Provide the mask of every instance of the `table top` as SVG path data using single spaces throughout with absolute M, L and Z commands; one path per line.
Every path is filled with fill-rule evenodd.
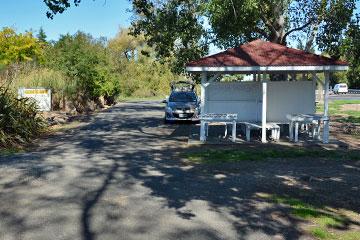
M 288 120 L 295 121 L 303 122 L 306 121 L 324 121 L 329 120 L 328 116 L 326 116 L 319 114 L 287 114 L 286 117 Z
M 237 119 L 237 114 L 233 113 L 206 113 L 208 114 L 203 114 L 200 116 L 200 120 L 209 121 L 217 121 L 221 122 L 232 121 L 236 121 Z

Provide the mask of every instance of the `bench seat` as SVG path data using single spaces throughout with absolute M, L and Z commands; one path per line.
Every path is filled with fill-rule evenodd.
M 278 141 L 280 138 L 280 126 L 274 123 L 266 123 L 266 130 L 271 130 L 272 132 L 271 137 L 276 141 Z M 246 141 L 250 141 L 250 134 L 251 130 L 256 129 L 262 129 L 262 123 L 248 122 L 243 122 L 246 128 Z

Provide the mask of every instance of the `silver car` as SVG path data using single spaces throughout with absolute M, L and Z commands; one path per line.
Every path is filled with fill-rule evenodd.
M 174 121 L 199 121 L 200 109 L 200 102 L 195 92 L 193 91 L 173 91 L 167 100 L 162 101 L 166 103 L 165 110 L 165 121 L 166 123 Z

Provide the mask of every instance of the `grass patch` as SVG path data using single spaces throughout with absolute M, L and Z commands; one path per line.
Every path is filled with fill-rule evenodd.
M 241 150 L 237 149 L 215 150 L 206 150 L 194 152 L 186 153 L 185 157 L 192 162 L 197 163 L 202 163 L 211 164 L 227 162 L 256 161 L 271 159 L 291 159 L 304 157 L 311 158 L 343 159 L 356 160 L 360 160 L 360 156 L 359 151 L 347 151 L 315 149 L 297 148 L 291 149 L 251 149 Z
M 276 204 L 280 204 L 288 206 L 292 215 L 303 220 L 309 221 L 314 227 L 307 228 L 311 235 L 318 239 L 331 240 L 356 240 L 360 239 L 360 232 L 353 230 L 348 229 L 348 224 L 351 220 L 349 217 L 339 213 L 337 210 L 332 209 L 331 211 L 323 206 L 317 207 L 310 204 L 304 202 L 298 199 L 292 198 L 285 196 L 281 196 L 266 194 L 259 194 L 258 196 L 268 199 Z M 351 213 L 356 215 L 356 213 L 352 212 Z
M 329 102 L 329 114 L 332 115 L 346 115 L 349 117 L 353 117 L 349 120 L 353 120 L 355 119 L 358 121 L 360 121 L 360 111 L 355 111 L 343 110 L 342 107 L 343 105 L 352 104 L 360 104 L 360 100 L 335 100 Z M 317 107 L 317 112 L 319 113 L 323 113 L 323 104 L 318 104 Z
M 345 225 L 349 221 L 346 217 L 328 212 L 326 209 L 316 207 L 310 204 L 305 203 L 298 199 L 286 197 L 275 196 L 271 196 L 271 200 L 278 204 L 283 204 L 287 205 L 291 207 L 291 213 L 296 216 L 302 219 L 310 219 L 317 224 L 322 227 L 341 227 Z
M 19 146 L 18 148 L 12 147 L 14 148 L 3 148 L 1 149 L 0 147 L 0 156 L 7 156 L 12 155 L 16 153 L 20 153 L 24 152 L 24 149 L 23 148 Z
M 310 230 L 310 231 L 313 236 L 319 239 L 330 239 L 331 236 L 332 238 L 331 234 L 322 228 L 316 227 L 315 227 Z

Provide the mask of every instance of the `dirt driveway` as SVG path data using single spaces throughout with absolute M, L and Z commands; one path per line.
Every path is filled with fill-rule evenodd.
M 311 239 L 310 235 L 303 231 L 304 222 L 291 216 L 287 208 L 280 205 L 271 205 L 259 197 L 258 193 L 286 194 L 314 204 L 360 212 L 360 163 L 348 161 L 330 161 L 309 159 L 295 160 L 274 160 L 254 162 L 245 162 L 229 165 L 212 165 L 208 166 L 186 164 L 178 157 L 178 153 L 187 151 L 187 138 L 189 131 L 189 125 L 175 125 L 167 126 L 162 124 L 163 110 L 162 105 L 152 102 L 122 104 L 92 117 L 86 126 L 43 140 L 40 147 L 34 152 L 16 155 L 11 157 L 0 157 L 0 240 L 34 239 L 38 240 L 47 239 L 102 239 L 197 239 Z M 309 174 L 316 177 L 312 181 L 306 178 Z

